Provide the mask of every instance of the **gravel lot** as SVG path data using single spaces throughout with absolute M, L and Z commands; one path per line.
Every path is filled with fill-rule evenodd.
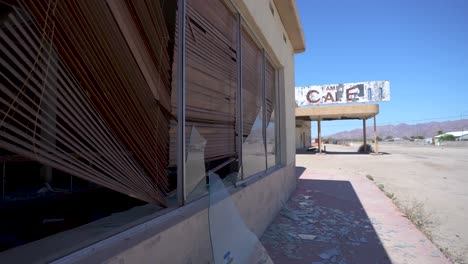
M 433 240 L 438 247 L 448 251 L 452 258 L 459 263 L 468 263 L 468 147 L 454 147 L 407 144 L 384 143 L 379 145 L 379 151 L 387 154 L 381 155 L 364 155 L 355 153 L 359 145 L 352 146 L 326 145 L 328 154 L 324 155 L 298 154 L 296 158 L 297 166 L 302 166 L 325 172 L 329 171 L 347 173 L 361 177 L 371 176 L 378 185 L 383 184 L 385 191 L 395 196 L 402 205 L 409 205 L 420 202 L 424 204 L 423 208 L 429 215 L 433 223 L 427 227 L 432 234 Z

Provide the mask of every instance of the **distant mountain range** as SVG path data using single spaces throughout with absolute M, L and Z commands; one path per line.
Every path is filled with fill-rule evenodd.
M 435 136 L 440 129 L 444 132 L 461 131 L 463 130 L 468 131 L 468 119 L 462 119 L 464 120 L 459 120 L 439 122 L 432 122 L 415 124 L 411 125 L 403 123 L 396 125 L 389 125 L 377 126 L 377 133 L 379 137 L 384 138 L 388 136 L 394 137 L 394 138 L 398 137 L 403 138 L 401 137 L 422 136 L 426 138 Z M 362 138 L 362 129 L 354 129 L 356 130 L 347 131 L 336 133 L 327 137 L 327 138 L 346 139 L 355 139 Z M 368 137 L 373 137 L 373 126 L 368 126 L 366 130 Z

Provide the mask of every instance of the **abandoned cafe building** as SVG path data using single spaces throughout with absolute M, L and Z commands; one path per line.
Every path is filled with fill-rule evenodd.
M 377 123 L 376 118 L 379 113 L 379 103 L 390 101 L 390 81 L 384 80 L 382 81 L 369 81 L 353 83 L 330 84 L 324 85 L 301 86 L 295 87 L 295 93 L 296 107 L 295 111 L 296 123 L 296 148 L 299 150 L 305 150 L 310 148 L 313 143 L 317 143 L 317 151 L 322 153 L 323 145 L 321 131 L 321 122 L 326 121 L 349 120 L 362 120 L 362 142 L 368 142 L 366 121 L 373 118 L 373 137 L 374 147 L 367 148 L 367 144 L 363 149 L 364 152 L 369 151 L 378 153 L 377 132 Z M 317 128 L 316 141 L 318 142 L 312 142 L 311 124 L 312 120 L 317 122 Z
M 260 237 L 295 187 L 295 136 L 294 55 L 306 49 L 295 0 L 103 0 L 99 1 L 1 0 L 0 27 L 0 169 L 1 173 L 0 222 L 0 263 L 68 262 L 183 263 L 208 263 L 212 257 L 208 223 L 209 199 L 209 173 L 216 173 L 223 181 L 248 228 Z

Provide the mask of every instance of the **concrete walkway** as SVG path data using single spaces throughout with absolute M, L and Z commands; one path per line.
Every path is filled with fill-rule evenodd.
M 435 263 L 451 263 L 441 253 L 397 208 L 371 181 L 366 178 L 343 174 L 338 175 L 316 172 L 311 169 L 297 167 L 298 186 L 291 198 L 274 221 L 263 235 L 261 241 L 275 263 L 309 263 L 314 264 L 337 263 L 422 263 L 426 264 Z

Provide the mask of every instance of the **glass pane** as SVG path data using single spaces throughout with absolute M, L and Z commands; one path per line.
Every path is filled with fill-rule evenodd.
M 214 173 L 209 173 L 210 187 L 210 192 L 209 221 L 210 237 L 212 244 L 212 251 L 215 264 L 236 263 L 273 263 L 267 252 L 255 234 L 251 232 L 244 222 L 232 200 L 228 191 L 226 190 L 225 185 L 218 175 Z
M 266 170 L 265 147 L 262 132 L 262 128 L 263 124 L 261 110 L 260 108 L 260 112 L 251 126 L 251 129 L 243 143 L 243 171 L 245 178 L 259 172 Z
M 185 187 L 188 200 L 193 200 L 207 193 L 206 171 L 216 169 L 221 178 L 226 178 L 233 170 L 237 171 L 236 123 L 237 99 L 237 63 L 236 59 L 237 41 L 237 18 L 223 2 L 218 0 L 187 0 L 186 52 L 186 106 L 186 149 L 187 157 Z M 203 153 L 200 149 L 203 144 Z
M 267 125 L 266 130 L 266 143 L 267 167 L 269 168 L 277 164 L 277 136 L 276 117 L 277 119 L 276 110 L 277 89 L 276 82 L 276 71 L 272 64 L 267 60 L 266 63 L 265 69 L 266 103 L 266 121 Z
M 198 197 L 199 197 L 207 193 L 207 188 L 205 176 L 206 174 L 205 163 L 204 159 L 205 153 L 206 140 L 202 137 L 196 128 L 193 125 L 190 129 L 190 136 L 186 144 L 187 157 L 186 160 L 186 174 L 190 177 L 186 177 L 185 186 L 188 201 Z
M 263 127 L 262 88 L 262 51 L 251 37 L 251 35 L 244 30 L 242 33 L 242 92 L 243 114 L 243 175 L 246 177 L 265 170 L 266 168 L 265 145 L 265 141 L 263 133 Z

